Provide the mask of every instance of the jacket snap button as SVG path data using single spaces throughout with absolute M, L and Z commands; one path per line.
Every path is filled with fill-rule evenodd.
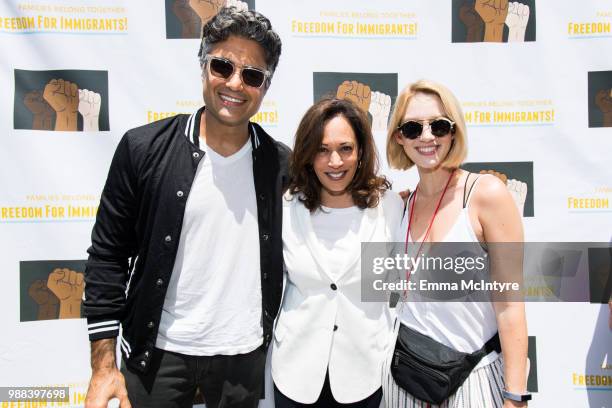
M 200 155 L 198 152 L 194 152 L 192 156 L 193 156 L 194 159 L 198 159 Z
M 154 324 L 151 320 L 148 324 L 147 322 L 147 327 L 149 328 L 153 328 L 154 326 Z
M 335 291 L 336 289 L 337 291 L 337 285 L 334 283 L 333 282 L 330 286 L 331 289 Z
M 165 237 L 165 242 L 171 242 L 172 239 L 170 235 L 169 235 Z
M 142 368 L 146 367 L 146 363 L 144 360 L 140 362 L 141 367 L 144 367 Z
M 184 194 L 183 191 L 177 191 L 177 193 L 176 193 L 179 198 L 182 197 L 183 197 Z

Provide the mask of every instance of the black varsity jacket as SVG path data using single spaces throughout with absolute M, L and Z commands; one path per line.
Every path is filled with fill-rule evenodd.
M 199 129 L 203 108 L 191 115 L 179 115 L 128 131 L 118 145 L 110 167 L 92 234 L 92 242 L 85 272 L 85 291 L 82 306 L 83 316 L 87 317 L 89 340 L 118 337 L 120 324 L 123 330 L 119 341 L 124 358 L 129 366 L 143 373 L 147 371 L 154 347 L 166 292 L 175 261 L 186 203 L 197 168 L 205 153 L 199 149 Z M 272 337 L 273 323 L 280 305 L 283 281 L 282 237 L 282 195 L 289 181 L 288 166 L 289 148 L 273 139 L 257 124 L 249 123 L 249 130 L 253 151 L 253 168 L 257 205 L 259 231 L 264 347 L 268 347 Z

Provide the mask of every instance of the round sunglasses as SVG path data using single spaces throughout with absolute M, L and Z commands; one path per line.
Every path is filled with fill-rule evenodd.
M 437 137 L 442 137 L 454 132 L 456 123 L 446 118 L 438 118 L 428 123 L 432 134 Z M 405 138 L 413 140 L 421 136 L 424 129 L 423 122 L 428 122 L 427 120 L 420 121 L 410 120 L 402 124 L 397 128 Z
M 244 84 L 256 88 L 260 88 L 271 75 L 269 71 L 260 69 L 246 65 L 240 66 L 225 58 L 208 55 L 204 58 L 208 64 L 210 72 L 214 76 L 228 80 L 233 74 L 236 69 L 240 69 L 241 79 Z

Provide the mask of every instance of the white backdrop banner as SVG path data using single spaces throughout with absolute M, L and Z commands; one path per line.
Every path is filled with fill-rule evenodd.
M 414 189 L 417 171 L 399 172 L 388 169 L 383 151 L 387 122 L 394 100 L 405 85 L 425 77 L 445 84 L 460 98 L 468 126 L 468 170 L 496 172 L 506 183 L 522 213 L 527 241 L 610 242 L 612 233 L 612 172 L 610 168 L 612 141 L 612 0 L 557 1 L 525 0 L 510 2 L 507 13 L 495 9 L 495 2 L 484 0 L 407 0 L 403 1 L 295 0 L 252 0 L 241 3 L 266 15 L 282 38 L 283 52 L 277 72 L 259 113 L 253 119 L 277 139 L 291 145 L 299 120 L 311 103 L 325 95 L 347 96 L 368 111 L 380 153 L 382 172 L 392 180 L 394 190 Z M 90 371 L 86 324 L 79 311 L 86 251 L 103 184 L 115 147 L 125 130 L 180 113 L 192 112 L 202 105 L 200 68 L 197 56 L 201 26 L 223 1 L 67 0 L 1 1 L 0 6 L 0 135 L 0 232 L 2 284 L 0 288 L 0 327 L 0 386 L 70 386 L 70 399 L 64 406 L 82 407 Z M 593 296 L 588 303 L 531 303 L 527 305 L 531 367 L 528 388 L 535 394 L 532 407 L 612 407 L 612 336 L 607 305 Z M 574 268 L 590 268 L 600 254 L 581 258 Z M 272 407 L 269 382 L 263 407 Z M 1 402 L 0 407 L 18 406 Z

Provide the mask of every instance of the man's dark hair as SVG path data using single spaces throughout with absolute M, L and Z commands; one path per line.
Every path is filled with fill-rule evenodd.
M 252 10 L 240 10 L 234 7 L 223 7 L 215 16 L 204 25 L 202 32 L 202 39 L 199 54 L 200 62 L 203 67 L 205 61 L 204 59 L 211 50 L 214 44 L 227 40 L 229 36 L 234 35 L 257 42 L 263 49 L 268 70 L 273 73 L 277 67 L 281 52 L 281 41 L 279 36 L 272 28 L 270 21 L 259 12 Z M 270 77 L 267 84 L 269 85 Z

